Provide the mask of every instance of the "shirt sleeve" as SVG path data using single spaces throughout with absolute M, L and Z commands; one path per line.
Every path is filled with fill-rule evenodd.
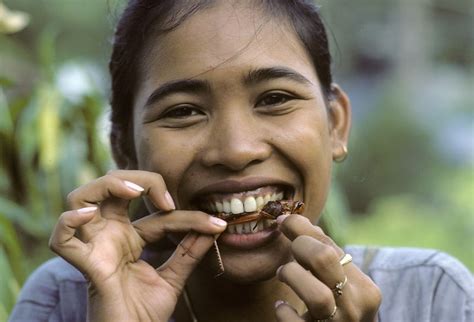
M 435 250 L 400 248 L 382 248 L 377 254 L 372 263 L 369 270 L 369 275 L 379 287 L 382 293 L 382 302 L 379 312 L 379 322 L 399 321 L 414 322 L 473 322 L 474 282 L 471 272 L 461 263 L 456 259 L 444 253 Z
M 87 285 L 81 273 L 59 257 L 45 263 L 39 268 L 29 277 L 21 291 L 16 304 L 9 318 L 9 322 L 17 322 L 64 321 L 85 321 L 86 315 L 87 291 Z
M 436 261 L 443 272 L 440 276 L 435 287 L 435 291 L 432 302 L 431 319 L 434 322 L 452 321 L 467 322 L 474 322 L 474 280 L 471 273 L 466 269 L 455 259 L 443 253 L 438 253 L 436 257 L 432 260 Z

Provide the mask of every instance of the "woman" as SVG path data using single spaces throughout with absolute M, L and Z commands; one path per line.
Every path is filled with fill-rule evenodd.
M 110 67 L 112 78 L 112 124 L 111 141 L 115 160 L 120 168 L 72 192 L 69 197 L 71 209 L 61 215 L 50 242 L 51 248 L 67 261 L 55 259 L 47 263 L 30 278 L 11 317 L 12 321 L 27 320 L 83 321 L 87 317 L 92 321 L 348 321 L 470 321 L 473 317 L 472 276 L 456 260 L 432 251 L 380 249 L 377 253 L 358 247 L 339 248 L 317 225 L 329 190 L 332 162 L 343 160 L 346 155 L 351 116 L 350 103 L 345 93 L 332 82 L 327 38 L 316 9 L 307 1 L 139 1 L 129 3 L 118 25 Z M 261 209 L 267 201 L 283 199 L 305 202 L 304 213 L 231 225 L 213 215 L 219 212 L 238 216 Z M 129 201 L 145 196 L 148 215 L 132 223 L 129 218 Z M 155 245 L 167 238 L 177 245 L 168 261 L 165 251 L 152 246 L 143 253 L 145 245 Z

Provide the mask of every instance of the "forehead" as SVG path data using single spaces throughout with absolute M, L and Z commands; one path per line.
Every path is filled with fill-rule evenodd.
M 146 83 L 151 83 L 155 86 L 171 80 L 204 77 L 221 72 L 239 72 L 243 74 L 249 70 L 265 67 L 280 66 L 287 67 L 295 70 L 316 84 L 318 82 L 315 70 L 310 57 L 290 23 L 280 18 L 276 18 L 264 13 L 262 9 L 250 4 L 237 4 L 226 1 L 212 7 L 201 10 L 187 18 L 184 22 L 171 32 L 149 40 L 148 48 L 145 53 L 141 69 L 141 79 Z

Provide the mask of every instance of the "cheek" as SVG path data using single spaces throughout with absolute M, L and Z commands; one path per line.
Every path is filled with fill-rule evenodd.
M 177 191 L 182 177 L 192 160 L 193 154 L 189 147 L 189 143 L 182 142 L 172 136 L 151 131 L 143 131 L 141 135 L 137 137 L 135 141 L 137 151 L 138 169 L 158 173 L 163 177 L 168 189 L 173 196 L 177 196 Z
M 331 160 L 331 148 L 327 115 L 324 110 L 315 108 L 304 113 L 299 113 L 288 119 L 285 123 L 280 125 L 280 130 L 275 131 L 279 134 L 273 138 L 275 145 L 280 147 L 287 157 L 295 163 L 300 170 L 303 177 L 312 177 L 317 174 L 319 176 L 328 171 L 328 166 Z
M 331 176 L 332 165 L 331 142 L 329 132 L 327 113 L 320 111 L 313 111 L 310 113 L 303 113 L 286 124 L 287 130 L 281 133 L 278 138 L 275 138 L 275 142 L 280 142 L 279 149 L 285 152 L 287 158 L 293 163 L 300 173 L 303 183 L 303 191 L 305 203 L 307 204 L 305 214 L 315 222 L 319 216 L 324 206 L 329 189 Z M 285 146 L 280 145 L 285 141 Z

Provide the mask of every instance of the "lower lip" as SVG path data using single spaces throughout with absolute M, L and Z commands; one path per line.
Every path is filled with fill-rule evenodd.
M 231 234 L 226 232 L 221 235 L 218 240 L 219 244 L 227 247 L 237 249 L 248 250 L 261 247 L 266 245 L 270 243 L 276 239 L 281 233 L 279 230 L 272 229 L 265 230 L 250 234 Z

